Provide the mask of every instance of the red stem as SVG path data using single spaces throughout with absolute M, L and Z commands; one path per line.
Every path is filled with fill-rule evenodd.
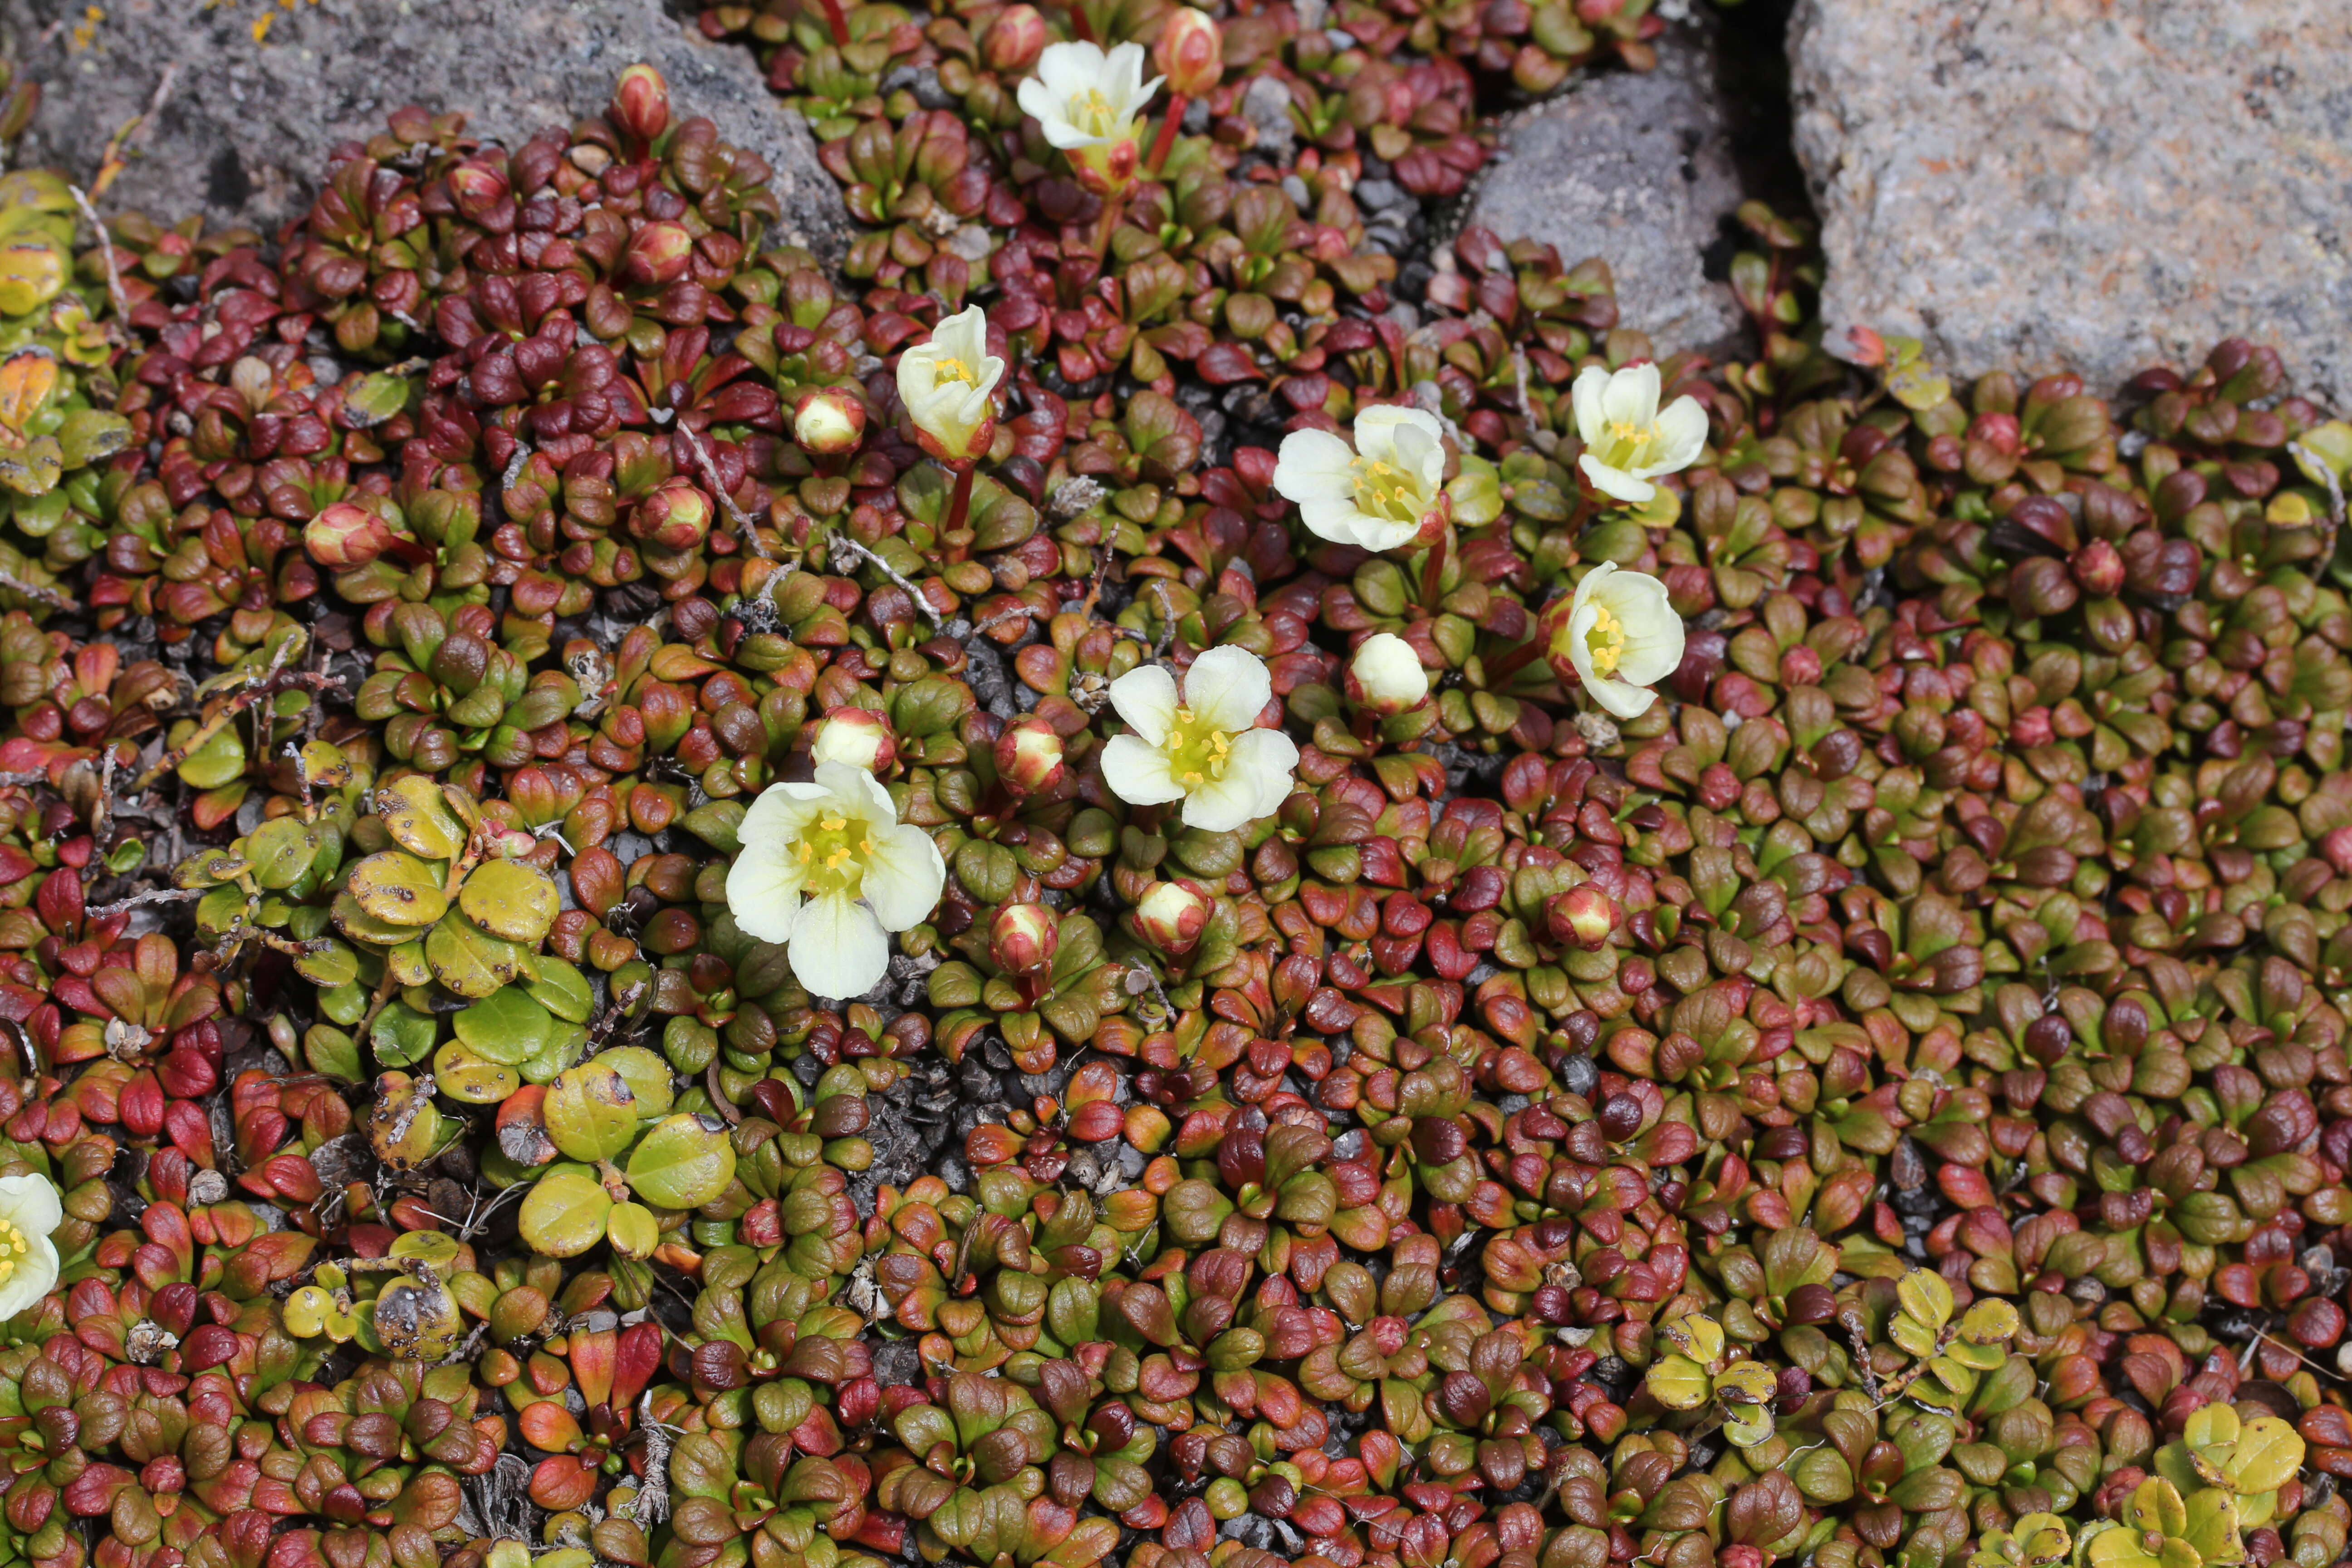
M 1094 237 L 1096 249 L 1105 268 L 1108 268 L 1111 238 L 1124 213 L 1125 199 L 1123 192 L 1103 197 L 1103 211 Z
M 1083 9 L 1083 0 L 1072 0 L 1069 12 L 1071 27 L 1080 42 L 1097 42 L 1090 23 Z
M 1508 679 L 1533 661 L 1541 650 L 1540 637 L 1530 637 L 1526 641 L 1486 662 L 1484 666 L 1487 690 L 1499 692 Z
M 1166 113 L 1146 163 L 1146 171 L 1154 176 L 1160 173 L 1171 151 L 1188 104 L 1185 95 L 1171 93 Z
M 1443 572 L 1448 555 L 1452 531 L 1449 526 L 1441 535 L 1440 539 L 1429 548 L 1423 587 L 1423 600 L 1424 607 L 1434 613 L 1441 595 Z
M 833 42 L 836 47 L 845 47 L 851 40 L 841 0 L 822 0 Z
M 942 534 L 950 534 L 966 527 L 974 473 L 976 465 L 968 461 L 958 468 L 950 507 Z

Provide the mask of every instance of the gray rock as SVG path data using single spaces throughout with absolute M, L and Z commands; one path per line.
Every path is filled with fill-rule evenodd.
M 1618 72 L 1594 77 L 1516 119 L 1506 130 L 1498 157 L 1475 192 L 1463 222 L 1488 228 L 1507 243 L 1525 237 L 1554 245 L 1565 265 L 1599 255 L 1614 274 L 1622 325 L 1648 332 L 1660 353 L 1722 348 L 1738 334 L 1744 320 L 1727 284 L 1708 279 L 1706 258 L 1744 196 L 1715 79 L 1713 53 L 1695 34 L 1679 28 L 1659 39 L 1657 68 L 1646 73 Z
M 1938 367 L 1952 372 L 2076 370 L 2103 391 L 2157 361 L 2192 366 L 2217 339 L 2238 334 L 2276 345 L 2303 392 L 2342 405 L 2352 395 L 2352 35 L 2343 5 L 2316 0 L 2250 0 L 2213 6 L 2127 0 L 1799 0 L 1789 28 L 1798 146 L 1822 217 L 1828 273 L 1822 308 L 1832 343 L 1856 324 L 1922 338 Z
M 269 235 L 308 208 L 331 146 L 381 133 L 390 112 L 410 103 L 466 114 L 468 132 L 514 148 L 542 127 L 567 124 L 603 109 L 622 69 L 640 61 L 656 65 L 668 81 L 674 118 L 709 116 L 725 140 L 752 150 L 770 163 L 783 216 L 772 238 L 805 245 L 835 260 L 845 246 L 845 224 L 835 185 L 817 162 L 811 134 L 770 92 L 748 50 L 705 40 L 655 0 L 326 0 L 281 10 L 274 0 L 230 0 L 207 10 L 190 0 L 123 0 L 109 3 L 86 47 L 72 47 L 83 0 L 0 0 L 0 23 L 14 38 L 20 66 L 45 85 L 40 110 L 19 154 L 22 163 L 60 165 L 87 181 L 110 134 L 148 106 L 167 68 L 177 68 L 162 109 L 136 141 L 137 154 L 108 196 L 109 206 L 136 208 L 165 222 L 200 210 L 213 225 L 243 225 Z M 275 16 L 265 42 L 256 43 L 251 28 L 265 8 Z

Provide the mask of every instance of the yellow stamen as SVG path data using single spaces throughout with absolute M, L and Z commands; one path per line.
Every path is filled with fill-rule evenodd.
M 935 384 L 940 382 L 952 381 L 971 385 L 978 385 L 979 377 L 975 371 L 960 359 L 945 358 L 934 362 L 934 377 Z
M 1615 672 L 1625 652 L 1625 634 L 1623 625 L 1605 605 L 1594 605 L 1595 621 L 1587 635 L 1587 647 L 1591 668 L 1597 676 L 1608 677 Z

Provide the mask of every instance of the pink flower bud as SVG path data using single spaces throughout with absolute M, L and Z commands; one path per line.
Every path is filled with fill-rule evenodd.
M 1026 4 L 1012 5 L 1000 14 L 982 37 L 982 56 L 989 68 L 1001 75 L 1017 75 L 1027 72 L 1036 62 L 1047 41 L 1047 26 L 1040 12 Z
M 1553 899 L 1546 910 L 1549 927 L 1555 940 L 1596 952 L 1622 921 L 1624 911 L 1594 884 L 1587 882 L 1570 889 Z
M 1215 908 L 1213 899 L 1196 884 L 1187 880 L 1154 883 L 1136 904 L 1134 917 L 1138 933 L 1165 956 L 1175 958 L 1192 951 Z
M 887 773 L 896 762 L 896 738 L 881 713 L 852 707 L 837 706 L 828 710 L 812 747 L 813 761 L 819 763 L 838 763 L 879 775 Z
M 661 135 L 668 125 L 670 108 L 667 86 L 660 72 L 649 64 L 636 64 L 621 73 L 608 116 L 618 129 L 638 141 L 649 142 Z
M 2126 566 L 2120 552 L 2113 543 L 2104 539 L 2093 539 L 2075 552 L 2069 562 L 2074 576 L 2084 593 L 2095 597 L 2108 597 L 2119 592 L 2125 581 Z
M 700 544 L 709 532 L 713 510 L 709 500 L 692 482 L 680 477 L 667 480 L 637 504 L 630 518 L 630 531 L 639 539 L 661 550 L 675 552 L 691 550 Z
M 1065 750 L 1061 737 L 1045 720 L 1032 715 L 1007 727 L 995 742 L 994 756 L 1000 778 L 1010 791 L 1022 795 L 1053 789 L 1066 778 Z
M 1191 99 L 1203 96 L 1218 85 L 1222 73 L 1222 37 L 1218 25 L 1204 13 L 1181 5 L 1171 13 L 1151 54 L 1155 70 L 1165 78 L 1170 92 Z
M 991 927 L 991 957 L 1000 969 L 1013 975 L 1045 968 L 1052 961 L 1058 947 L 1058 920 L 1053 912 L 1038 903 L 1004 905 L 996 914 Z
M 2319 847 L 2322 855 L 2340 876 L 2352 877 L 2352 826 L 2331 829 L 2321 839 Z
M 1975 416 L 1969 428 L 1967 437 L 1969 444 L 1983 446 L 2005 457 L 2015 458 L 2022 455 L 2023 442 L 2020 420 L 2013 415 L 1988 411 Z
M 631 237 L 622 259 L 619 274 L 626 283 L 647 287 L 667 285 L 685 276 L 691 262 L 694 238 L 682 225 L 669 222 L 655 222 L 645 225 Z
M 845 389 L 819 387 L 803 390 L 795 401 L 793 414 L 793 439 L 806 452 L 822 455 L 836 455 L 855 451 L 861 442 L 868 414 L 863 400 Z
M 510 184 L 505 174 L 486 162 L 473 160 L 458 164 L 447 175 L 447 186 L 452 200 L 462 216 L 473 222 L 481 222 L 510 196 Z
M 395 535 L 386 523 L 374 514 L 349 502 L 337 502 L 327 507 L 305 526 L 303 537 L 306 551 L 316 563 L 338 570 L 365 566 L 379 558 L 394 542 Z

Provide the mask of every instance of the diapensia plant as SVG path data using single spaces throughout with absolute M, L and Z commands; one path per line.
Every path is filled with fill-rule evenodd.
M 1643 66 L 1662 22 L 1643 5 L 990 6 L 950 14 L 779 0 L 709 11 L 814 129 L 850 231 L 831 262 L 784 242 L 766 171 L 639 68 L 602 116 L 497 146 L 419 110 L 340 147 L 311 209 L 271 243 L 120 216 L 100 243 L 62 178 L 20 169 L 0 191 L 0 1549 L 40 1568 L 862 1568 L 913 1561 L 981 1568 L 1991 1568 L 2336 1567 L 2352 1525 L 2346 1306 L 2352 1249 L 2352 801 L 2341 745 L 2352 698 L 2351 436 L 2244 342 L 2114 388 L 1994 374 L 1956 384 L 1904 339 L 1819 340 L 1805 227 L 1750 205 L 1728 271 L 1756 339 L 1719 363 L 1662 352 L 1620 316 L 1608 268 L 1480 231 L 1425 242 L 1486 156 L 1484 113 L 1594 64 Z

